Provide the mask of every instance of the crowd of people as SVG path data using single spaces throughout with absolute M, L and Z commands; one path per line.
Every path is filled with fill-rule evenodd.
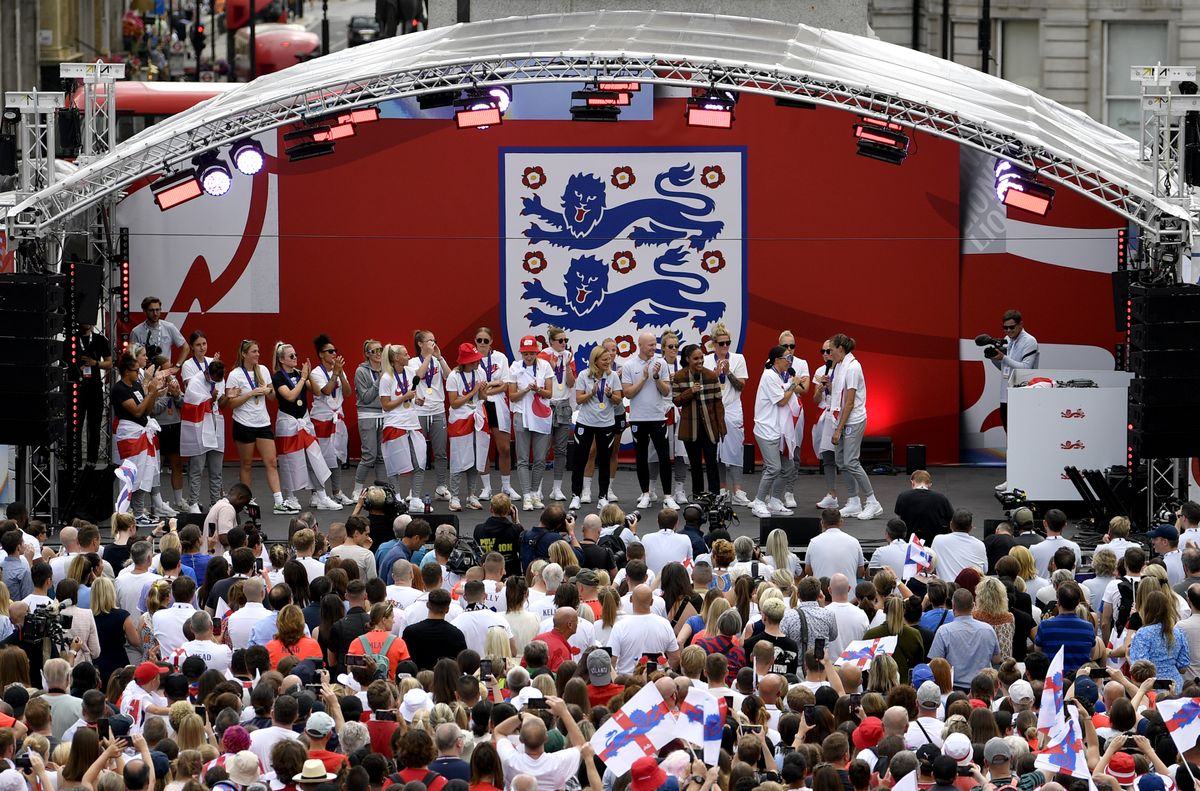
M 1154 529 L 1151 550 L 1132 538 L 1128 521 L 1114 518 L 1085 575 L 1080 548 L 1064 535 L 1065 517 L 1051 510 L 1039 521 L 1025 508 L 981 541 L 969 512 L 954 509 L 925 549 L 901 517 L 887 522 L 885 544 L 868 556 L 834 507 L 821 511 L 822 532 L 798 555 L 778 529 L 762 545 L 706 524 L 703 508 L 663 509 L 648 528 L 613 504 L 577 519 L 554 502 L 523 526 L 519 504 L 501 492 L 488 500 L 489 517 L 468 535 L 389 509 L 387 488 L 369 485 L 346 521 L 323 525 L 312 510 L 291 517 L 287 539 L 272 544 L 247 516 L 252 492 L 239 482 L 206 517 L 217 532 L 169 521 L 147 532 L 127 512 L 113 515 L 110 535 L 83 521 L 60 530 L 61 551 L 45 546 L 46 528 L 15 503 L 0 526 L 0 613 L 0 791 L 146 790 L 498 791 L 621 790 L 1006 791 L 1161 791 L 1193 791 L 1200 694 L 1200 503 L 1183 504 L 1176 523 Z M 687 718 L 694 689 L 723 702 L 706 735 L 720 751 L 675 738 L 614 771 L 612 722 L 631 739 L 645 723 L 631 702 L 652 684 L 661 716 Z M 919 515 L 943 506 L 919 470 L 902 510 Z M 1062 759 L 1073 742 L 1078 760 Z
M 161 300 L 149 296 L 141 303 L 147 319 L 132 330 L 129 347 L 113 361 L 111 344 L 86 324 L 77 336 L 82 421 L 88 427 L 87 460 L 96 461 L 104 370 L 116 368 L 110 391 L 115 423 L 113 461 L 137 473 L 129 508 L 144 525 L 183 511 L 201 513 L 228 489 L 222 477 L 228 413 L 243 484 L 250 485 L 255 458 L 263 464 L 275 514 L 298 514 L 303 492 L 311 491 L 310 509 L 337 511 L 353 505 L 368 480 L 388 480 L 416 512 L 432 500 L 448 501 L 450 511 L 483 510 L 493 491 L 505 493 L 525 511 L 541 510 L 547 501 L 567 502 L 574 511 L 594 502 L 598 510 L 619 501 L 613 485 L 622 440 L 634 445 L 639 507 L 677 508 L 704 493 L 725 494 L 730 503 L 761 518 L 793 514 L 800 449 L 808 431 L 823 463 L 827 489 L 817 508 L 839 508 L 844 516 L 873 520 L 884 513 L 859 458 L 867 417 L 867 389 L 853 339 L 840 333 L 821 344 L 822 363 L 813 375 L 789 331 L 782 332 L 755 378 L 723 323 L 710 328 L 710 346 L 683 345 L 673 332 L 640 334 L 635 349 L 619 350 L 613 338 L 575 354 L 565 330 L 549 328 L 546 348 L 532 335 L 520 339 L 515 360 L 497 348 L 492 330 L 482 327 L 446 357 L 432 331 L 416 330 L 412 347 L 369 339 L 362 343 L 363 361 L 353 369 L 328 335 L 317 335 L 311 353 L 282 340 L 267 348 L 246 338 L 228 363 L 210 350 L 203 330 L 184 335 L 161 315 Z M 747 435 L 743 401 L 753 399 L 752 433 L 765 469 L 755 492 L 748 492 L 741 479 Z M 345 406 L 352 402 L 361 455 L 352 483 L 341 480 L 350 445 Z M 802 405 L 810 395 L 820 414 L 806 422 Z M 839 503 L 837 473 L 846 479 L 848 498 Z M 163 495 L 162 475 L 169 474 L 172 495 Z M 489 470 L 492 457 L 499 470 L 498 486 Z

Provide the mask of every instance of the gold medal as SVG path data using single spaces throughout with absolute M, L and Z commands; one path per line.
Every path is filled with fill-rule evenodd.
M 608 406 L 607 402 L 602 401 L 599 405 L 599 409 L 601 410 L 605 410 L 609 407 Z

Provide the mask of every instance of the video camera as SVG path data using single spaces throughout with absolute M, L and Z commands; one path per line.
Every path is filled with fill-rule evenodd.
M 36 643 L 49 638 L 56 649 L 62 651 L 70 647 L 72 638 L 64 631 L 71 628 L 73 621 L 73 615 L 60 615 L 57 608 L 52 606 L 40 606 L 31 611 L 26 617 L 22 634 L 22 642 Z
M 400 515 L 405 514 L 409 512 L 408 501 L 403 498 L 398 498 L 394 487 L 391 483 L 384 481 L 376 480 L 373 485 L 383 490 L 385 497 L 384 502 L 382 507 L 388 517 L 393 519 Z
M 979 334 L 974 340 L 975 345 L 983 348 L 985 357 L 989 359 L 995 359 L 1000 353 L 1004 352 L 1007 346 L 1007 339 L 997 339 L 985 334 Z
M 692 499 L 692 504 L 701 509 L 704 515 L 701 523 L 707 523 L 709 532 L 721 529 L 727 529 L 730 524 L 737 524 L 739 520 L 733 508 L 729 493 L 719 494 L 704 492 Z

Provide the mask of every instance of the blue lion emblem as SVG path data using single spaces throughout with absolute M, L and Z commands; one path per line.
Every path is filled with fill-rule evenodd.
M 629 227 L 646 219 L 647 227 L 636 226 L 629 234 L 635 245 L 665 245 L 687 238 L 692 249 L 699 250 L 721 233 L 725 223 L 718 221 L 707 221 L 700 218 L 712 213 L 716 205 L 713 199 L 700 193 L 666 189 L 664 181 L 679 189 L 690 184 L 694 176 L 694 168 L 690 165 L 672 167 L 655 178 L 655 189 L 661 197 L 637 199 L 609 208 L 606 202 L 606 188 L 604 182 L 593 174 L 578 173 L 569 178 L 561 198 L 562 211 L 551 211 L 544 206 L 539 195 L 523 198 L 522 215 L 530 215 L 550 226 L 546 229 L 535 221 L 524 232 L 530 243 L 547 242 L 552 245 L 578 250 L 594 250 L 622 236 Z M 684 200 L 699 203 L 693 206 Z
M 686 254 L 682 248 L 668 248 L 653 263 L 657 278 L 609 292 L 608 265 L 593 256 L 579 256 L 572 260 L 563 279 L 564 295 L 553 294 L 539 281 L 524 281 L 522 299 L 541 302 L 558 313 L 553 313 L 535 306 L 525 315 L 531 326 L 552 325 L 575 331 L 599 331 L 614 325 L 639 303 L 649 303 L 633 311 L 632 318 L 638 329 L 667 326 L 690 315 L 693 328 L 698 331 L 712 324 L 724 314 L 727 305 L 721 301 L 702 301 L 696 298 L 710 290 L 709 284 L 702 276 L 670 269 L 684 264 Z

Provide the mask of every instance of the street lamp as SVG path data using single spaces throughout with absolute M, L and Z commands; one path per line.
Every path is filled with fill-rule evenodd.
M 322 31 L 321 35 L 322 47 L 322 55 L 329 55 L 330 33 L 328 15 L 328 0 L 322 0 Z

